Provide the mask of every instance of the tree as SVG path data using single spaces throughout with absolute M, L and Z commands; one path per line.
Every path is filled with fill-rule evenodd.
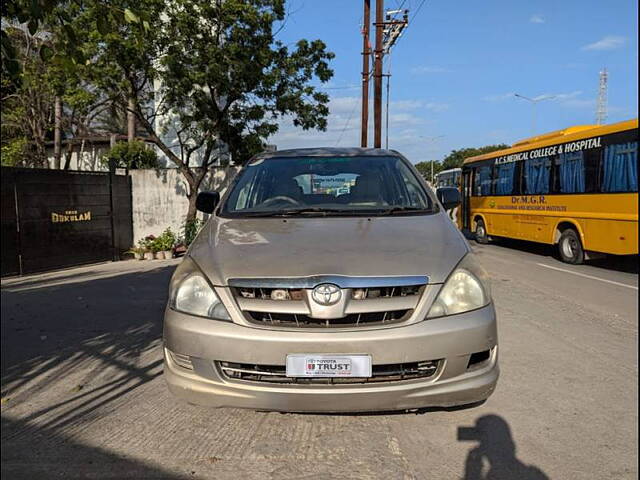
M 425 161 L 415 164 L 416 168 L 423 177 L 427 180 L 432 181 L 431 177 L 433 172 L 434 177 L 438 173 L 443 170 L 442 163 L 438 161 L 434 160 Z M 433 165 L 433 170 L 431 169 Z
M 492 145 L 476 148 L 464 148 L 457 150 L 452 150 L 450 154 L 445 157 L 442 162 L 443 170 L 461 167 L 465 159 L 470 157 L 487 153 L 507 148 L 510 146 L 502 143 L 497 145 Z
M 12 78 L 2 74 L 2 146 L 12 145 L 10 150 L 14 152 L 22 151 L 22 159 L 15 158 L 16 165 L 25 166 L 43 167 L 47 165 L 45 142 L 53 124 L 54 102 L 55 93 L 51 85 L 49 67 L 42 57 L 42 53 L 49 42 L 47 36 L 40 34 L 32 34 L 26 28 L 15 25 L 3 25 L 3 34 L 7 36 L 15 47 L 15 59 L 20 69 L 20 82 L 14 82 Z
M 156 152 L 152 149 L 147 147 L 142 141 L 132 141 L 130 142 L 119 142 L 106 153 L 101 160 L 107 165 L 112 161 L 116 167 L 129 169 L 154 168 L 158 168 L 158 160 Z
M 107 2 L 92 0 L 72 10 L 72 30 L 87 32 L 83 45 L 75 46 L 91 63 L 87 71 L 92 83 L 109 95 L 122 97 L 129 113 L 132 109 L 139 126 L 183 175 L 188 185 L 188 222 L 195 217 L 195 198 L 210 166 L 218 160 L 220 151 L 227 150 L 235 163 L 241 163 L 264 148 L 266 138 L 277 131 L 279 118 L 290 116 L 295 124 L 303 129 L 326 129 L 328 96 L 310 84 L 315 79 L 325 83 L 334 75 L 328 63 L 333 57 L 321 41 L 300 40 L 292 49 L 274 38 L 274 24 L 285 20 L 284 0 L 176 0 L 169 2 L 158 0 L 114 0 Z M 124 24 L 118 12 L 124 12 Z
M 54 90 L 54 99 L 58 96 L 64 106 L 62 123 L 70 136 L 79 138 L 97 126 L 105 109 L 123 113 L 122 118 L 134 115 L 138 125 L 185 177 L 189 187 L 187 221 L 195 217 L 195 198 L 208 170 L 220 157 L 220 151 L 228 151 L 234 162 L 241 163 L 264 148 L 266 139 L 277 131 L 279 119 L 286 116 L 303 129 L 326 129 L 328 96 L 312 85 L 312 81 L 326 82 L 334 75 L 328 64 L 333 57 L 322 41 L 301 40 L 294 46 L 285 45 L 275 38 L 274 26 L 285 19 L 284 0 L 107 0 L 33 0 L 31 10 L 26 3 L 19 8 L 3 9 L 3 15 L 28 23 L 31 32 L 46 24 L 56 44 L 43 50 L 43 57 L 56 68 L 64 88 Z M 6 42 L 3 28 L 3 66 L 12 64 L 13 44 Z

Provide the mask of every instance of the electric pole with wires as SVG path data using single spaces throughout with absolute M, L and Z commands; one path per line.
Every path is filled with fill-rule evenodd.
M 383 77 L 387 76 L 387 98 L 389 94 L 389 79 L 390 73 L 383 74 L 383 61 L 385 54 L 388 54 L 408 24 L 408 10 L 394 10 L 386 12 L 386 18 L 384 18 L 384 0 L 376 0 L 375 36 L 374 61 L 373 75 L 374 83 L 374 148 L 381 148 L 382 124 L 382 83 Z M 361 137 L 361 147 L 368 147 L 368 100 L 369 88 L 369 56 L 371 52 L 369 41 L 370 0 L 364 0 L 363 53 L 363 67 Z M 387 135 L 386 145 L 388 148 L 388 97 L 387 99 L 386 127 Z M 402 20 L 397 20 L 394 16 L 399 13 L 403 13 Z
M 370 0 L 364 0 L 363 29 L 363 49 L 362 53 L 363 57 L 362 82 L 361 131 L 361 147 L 366 148 L 368 141 L 368 121 L 369 111 L 368 107 L 369 91 L 369 78 L 370 74 L 369 69 L 369 59 L 371 52 L 369 40 L 370 24 Z

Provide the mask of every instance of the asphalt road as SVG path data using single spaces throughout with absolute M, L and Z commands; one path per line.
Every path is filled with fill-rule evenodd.
M 92 266 L 2 282 L 2 473 L 4 478 L 59 478 L 362 479 L 483 479 L 637 479 L 637 407 L 638 275 L 635 260 L 609 261 L 587 266 L 566 266 L 550 256 L 545 248 L 515 244 L 474 247 L 493 279 L 493 294 L 499 316 L 501 377 L 496 393 L 482 406 L 465 410 L 365 415 L 311 415 L 264 413 L 232 409 L 211 410 L 176 402 L 163 384 L 160 344 L 162 315 L 168 280 L 177 261 L 125 262 Z M 458 440 L 458 428 L 475 426 L 478 440 Z

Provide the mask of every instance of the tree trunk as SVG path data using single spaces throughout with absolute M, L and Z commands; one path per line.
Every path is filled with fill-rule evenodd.
M 187 224 L 195 220 L 197 212 L 196 205 L 197 191 L 195 191 L 190 188 L 190 190 L 187 196 L 189 203 L 186 219 L 185 223 Z
M 130 97 L 128 101 L 127 116 L 127 138 L 128 142 L 132 142 L 135 140 L 136 128 L 136 119 L 134 111 L 135 107 L 135 101 L 133 97 Z
M 55 96 L 54 129 L 54 168 L 58 171 L 61 167 L 61 126 L 62 108 L 62 104 L 60 96 Z

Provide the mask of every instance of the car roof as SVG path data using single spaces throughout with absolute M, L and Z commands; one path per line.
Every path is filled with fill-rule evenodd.
M 360 148 L 352 147 L 348 148 L 326 147 L 318 147 L 314 148 L 309 148 L 291 149 L 276 151 L 263 152 L 255 156 L 253 159 L 282 158 L 317 156 L 401 156 L 397 151 L 377 148 Z

